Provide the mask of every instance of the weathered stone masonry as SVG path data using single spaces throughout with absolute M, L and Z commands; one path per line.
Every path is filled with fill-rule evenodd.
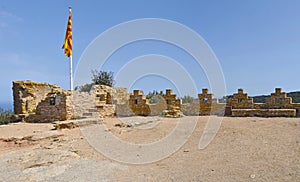
M 14 108 L 15 118 L 13 119 L 20 120 L 24 120 L 28 122 L 46 122 L 58 120 L 67 120 L 72 118 L 74 113 L 73 108 L 73 101 L 71 96 L 71 92 L 65 90 L 60 88 L 56 85 L 54 85 L 29 81 L 14 81 L 13 84 Z
M 199 115 L 224 115 L 224 109 L 226 105 L 225 103 L 219 103 L 218 99 L 213 98 L 213 94 L 209 93 L 208 94 L 208 89 L 202 89 L 202 93 L 200 94 L 198 94 L 199 104 L 200 106 Z
M 150 110 L 149 104 L 149 100 L 145 98 L 147 97 L 144 95 L 142 90 L 134 90 L 133 94 L 130 95 L 129 104 L 131 109 L 134 114 L 139 115 L 145 116 L 150 115 L 151 111 Z
M 171 89 L 167 89 L 165 93 L 157 103 L 151 105 L 142 90 L 134 90 L 133 93 L 128 93 L 126 88 L 113 88 L 102 85 L 93 86 L 90 92 L 71 92 L 54 85 L 29 81 L 14 81 L 13 86 L 15 120 L 24 120 L 28 122 L 48 122 L 60 120 L 65 120 L 90 117 L 104 117 L 125 116 L 140 115 L 144 116 L 153 115 L 161 115 L 167 117 L 181 117 L 184 115 L 217 115 L 238 116 L 260 116 L 265 117 L 282 116 L 289 117 L 300 116 L 300 103 L 293 103 L 291 98 L 287 97 L 286 93 L 281 91 L 281 88 L 276 88 L 275 93 L 271 93 L 271 97 L 264 103 L 253 103 L 253 99 L 248 97 L 248 94 L 241 89 L 230 98 L 227 103 L 219 103 L 218 99 L 213 98 L 213 94 L 208 92 L 208 89 L 202 89 L 202 93 L 198 94 L 198 99 L 193 100 L 193 103 L 185 104 L 173 94 Z
M 56 85 L 50 85 L 52 84 L 33 82 L 28 80 L 26 81 L 14 81 L 12 90 L 13 88 L 14 113 L 17 114 L 25 114 L 34 113 L 36 110 L 38 104 L 41 100 L 45 99 L 48 93 L 53 89 L 55 89 L 60 88 Z
M 181 100 L 176 98 L 176 94 L 173 94 L 171 89 L 167 89 L 165 94 L 163 94 L 160 100 L 155 104 L 149 104 L 149 101 L 144 94 L 142 90 L 134 90 L 130 97 L 129 101 L 129 105 L 133 113 L 136 115 L 146 116 L 151 115 L 163 115 L 167 117 L 179 117 L 182 115 L 181 112 Z
M 69 120 L 73 118 L 73 115 L 74 111 L 72 105 L 73 107 L 73 100 L 71 94 L 72 93 L 68 91 L 64 91 L 52 90 L 51 92 L 47 94 L 47 97 L 40 102 L 37 107 L 36 112 L 35 114 L 29 116 L 27 120 L 27 121 L 38 122 L 43 122 L 61 120 Z
M 270 99 L 267 100 L 266 103 L 253 103 L 253 99 L 248 97 L 248 93 L 244 93 L 243 89 L 238 89 L 237 93 L 233 94 L 233 97 L 229 99 L 228 103 L 226 105 L 226 108 L 230 108 L 230 116 L 249 116 L 272 117 L 279 116 L 286 117 L 290 117 L 299 116 L 299 109 L 300 103 L 292 103 L 292 99 L 287 96 L 285 92 L 281 92 L 281 88 L 276 88 L 274 93 L 272 93 Z M 219 103 L 213 99 L 212 100 L 212 95 L 208 94 L 206 89 L 203 89 L 203 93 L 199 94 L 200 108 L 200 115 L 205 114 L 217 114 L 221 110 L 217 109 L 225 106 L 223 103 Z M 207 99 L 206 104 L 203 98 Z M 215 102 L 215 110 L 213 106 Z M 214 112 L 216 109 L 218 112 Z
M 115 104 L 118 101 L 114 101 L 114 99 L 116 94 L 116 90 L 110 87 L 103 85 L 95 85 L 97 86 L 93 86 L 89 93 L 87 92 L 73 92 L 74 106 L 74 118 L 91 117 L 111 117 L 115 116 Z

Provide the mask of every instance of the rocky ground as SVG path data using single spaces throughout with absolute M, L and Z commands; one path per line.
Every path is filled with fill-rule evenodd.
M 197 119 L 195 129 L 183 146 L 166 158 L 154 162 L 143 164 L 129 164 L 111 159 L 98 152 L 96 147 L 89 144 L 90 141 L 85 134 L 86 131 L 94 131 L 95 140 L 102 133 L 109 133 L 122 140 L 144 147 L 144 144 L 154 143 L 172 134 L 180 119 L 149 117 L 110 118 L 92 125 L 84 125 L 70 129 L 53 130 L 53 124 L 39 124 L 19 123 L 0 126 L 0 181 L 300 181 L 300 118 L 236 118 L 224 117 L 221 127 L 213 141 L 203 150 L 198 149 L 199 141 L 209 116 L 203 117 L 183 117 L 187 121 Z M 118 151 L 110 151 L 118 153 L 122 156 L 132 156 L 121 149 Z M 94 130 L 100 126 L 104 126 L 104 130 Z M 157 156 L 158 154 L 150 151 L 149 155 Z M 107 139 L 107 146 L 112 144 Z M 142 157 L 137 155 L 137 161 Z M 164 152 L 164 146 L 161 151 Z

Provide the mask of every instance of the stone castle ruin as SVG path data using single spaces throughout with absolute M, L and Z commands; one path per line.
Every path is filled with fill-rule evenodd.
M 238 89 L 237 93 L 233 94 L 233 97 L 228 99 L 226 103 L 220 103 L 218 99 L 214 98 L 212 93 L 209 93 L 208 89 L 202 89 L 202 93 L 198 94 L 198 99 L 195 99 L 192 103 L 182 104 L 182 101 L 173 93 L 171 89 L 167 89 L 165 94 L 163 94 L 156 104 L 151 104 L 144 94 L 142 90 L 135 90 L 129 94 L 126 88 L 114 88 L 102 85 L 97 85 L 93 86 L 90 92 L 84 92 L 68 91 L 63 89 L 56 85 L 27 81 L 13 81 L 14 111 L 15 115 L 14 119 L 29 122 L 47 122 L 58 121 L 82 118 L 100 118 L 120 116 L 131 116 L 135 115 L 148 116 L 181 117 L 185 115 L 204 115 L 237 116 L 242 117 L 249 116 L 272 117 L 300 117 L 300 103 L 293 103 L 291 98 L 287 96 L 285 92 L 282 92 L 281 88 L 276 88 L 275 93 L 271 93 L 271 97 L 264 103 L 254 103 L 252 98 L 249 98 L 247 93 L 244 93 L 243 89 Z
M 15 120 L 24 120 L 28 122 L 34 122 L 36 121 L 41 122 L 45 122 L 59 120 L 68 120 L 73 118 L 74 111 L 72 105 L 73 105 L 73 101 L 71 92 L 63 89 L 55 85 L 48 84 L 44 83 L 40 83 L 29 81 L 14 81 L 13 84 L 13 90 L 14 108 Z

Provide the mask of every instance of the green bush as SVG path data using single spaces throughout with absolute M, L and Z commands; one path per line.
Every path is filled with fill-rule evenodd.
M 11 110 L 4 110 L 4 109 L 0 107 L 0 125 L 7 124 L 9 123 L 11 118 L 13 114 Z
M 80 92 L 89 92 L 94 85 L 104 85 L 112 87 L 114 86 L 115 81 L 113 77 L 113 72 L 102 71 L 92 70 L 92 83 L 88 83 L 81 86 L 76 86 L 75 89 L 76 90 Z
M 108 86 L 113 87 L 115 82 L 113 78 L 113 72 L 102 71 L 92 70 L 92 82 L 96 85 L 104 85 Z

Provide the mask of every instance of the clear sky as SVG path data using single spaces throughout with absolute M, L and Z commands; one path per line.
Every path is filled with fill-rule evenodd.
M 111 27 L 130 20 L 145 18 L 158 18 L 167 19 L 178 22 L 190 28 L 202 36 L 212 49 L 217 57 L 222 67 L 226 83 L 227 93 L 232 94 L 240 87 L 251 95 L 266 94 L 273 92 L 275 87 L 282 87 L 284 92 L 300 90 L 300 0 L 294 0 L 177 0 L 129 0 L 125 1 L 75 0 L 0 0 L 0 60 L 1 66 L 0 89 L 0 104 L 6 102 L 12 102 L 12 93 L 11 89 L 13 80 L 30 80 L 57 84 L 64 88 L 69 89 L 69 70 L 68 59 L 64 55 L 61 47 L 63 42 L 68 15 L 68 5 L 73 7 L 73 50 L 74 72 L 82 54 L 88 45 L 100 34 Z M 193 65 L 189 63 L 190 57 L 174 46 L 155 41 L 141 41 L 127 46 L 117 51 L 105 64 L 104 69 L 117 72 L 127 61 L 146 54 L 156 54 L 168 56 L 179 61 L 192 76 L 199 81 L 198 89 L 209 86 L 204 73 L 195 69 Z M 161 90 L 168 87 L 172 87 L 172 83 L 165 79 L 154 76 L 136 80 L 131 89 L 143 89 L 147 92 L 154 89 Z

